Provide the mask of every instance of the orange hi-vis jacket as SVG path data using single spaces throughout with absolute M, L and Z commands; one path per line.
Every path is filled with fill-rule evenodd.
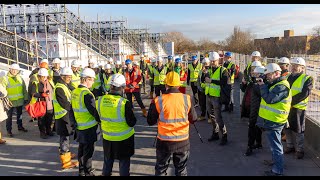
M 126 83 L 125 92 L 127 93 L 132 92 L 130 93 L 135 92 L 139 92 L 140 88 L 139 90 L 139 82 L 140 82 L 142 77 L 141 75 L 141 71 L 138 69 L 134 67 L 133 67 L 131 75 L 130 76 L 130 72 L 127 70 L 125 70 L 124 77 L 125 75 Z M 136 88 L 132 89 L 131 89 L 127 86 L 130 84 L 131 84 Z
M 168 94 L 164 94 L 161 96 L 159 96 L 154 99 L 157 110 L 159 114 L 158 129 L 158 136 L 157 136 L 160 140 L 167 141 L 183 141 L 189 138 L 189 128 L 188 113 L 191 108 L 191 100 L 190 96 L 185 94 L 179 93 L 170 93 Z

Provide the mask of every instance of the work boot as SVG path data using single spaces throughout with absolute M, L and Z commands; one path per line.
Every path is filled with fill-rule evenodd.
M 220 140 L 220 145 L 224 145 L 227 144 L 228 140 L 227 142 L 227 134 L 223 134 L 222 137 L 221 142 Z
M 40 132 L 40 138 L 45 139 L 49 138 L 48 137 L 46 133 Z
M 266 176 L 282 176 L 282 174 L 275 173 L 271 170 L 269 171 L 265 171 L 264 174 Z
M 88 173 L 87 172 L 85 176 L 96 176 L 94 172 L 96 170 L 94 169 L 90 170 Z
M 72 162 L 71 159 L 71 152 L 68 152 L 60 155 L 60 159 L 62 164 L 62 169 L 68 169 L 73 168 L 78 166 L 80 164 L 77 162 Z
M 243 154 L 246 156 L 250 156 L 253 152 L 252 148 L 253 149 L 252 147 L 248 147 L 245 153 Z
M 295 152 L 295 148 L 290 148 L 286 147 L 284 150 L 284 154 L 289 154 Z
M 12 131 L 7 131 L 7 135 L 10 137 L 13 137 L 13 135 Z
M 26 130 L 23 126 L 19 127 L 18 128 L 19 131 L 28 132 L 27 128 Z
M 304 156 L 304 152 L 302 151 L 298 151 L 295 153 L 295 157 L 298 159 L 302 159 Z
M 143 117 L 147 117 L 147 111 L 144 107 L 144 109 L 142 109 L 143 115 Z
M 153 99 L 153 92 L 150 92 L 150 97 L 148 98 Z
M 212 135 L 208 140 L 209 142 L 217 140 L 219 140 L 219 134 L 217 133 L 213 133 Z

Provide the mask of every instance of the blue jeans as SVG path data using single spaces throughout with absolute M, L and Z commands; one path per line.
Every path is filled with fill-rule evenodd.
M 129 174 L 130 168 L 130 158 L 127 158 L 119 160 L 119 166 L 120 176 L 130 176 L 130 172 Z M 104 161 L 102 173 L 105 176 L 111 176 L 113 167 L 114 159 L 108 159 L 105 157 L 104 156 Z
M 279 174 L 283 174 L 284 159 L 283 150 L 283 146 L 281 140 L 281 132 L 285 124 L 280 124 L 272 122 L 273 121 L 264 120 L 263 121 L 261 117 L 258 117 L 258 121 L 263 122 L 263 123 L 258 125 L 261 125 L 259 126 L 265 129 L 268 141 L 269 141 L 270 148 L 272 153 L 272 159 L 274 163 L 274 164 L 272 167 L 272 171 L 275 173 Z

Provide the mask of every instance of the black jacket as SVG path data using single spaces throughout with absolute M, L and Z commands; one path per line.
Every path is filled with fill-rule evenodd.
M 250 118 L 249 116 L 250 121 L 256 122 L 258 117 L 259 110 L 261 99 L 260 86 L 254 81 L 256 80 L 253 80 L 254 82 L 252 86 L 251 98 L 250 109 Z
M 248 83 L 248 80 L 246 84 L 243 84 L 241 81 L 240 88 L 243 93 L 244 91 L 244 93 L 241 104 L 241 118 L 244 117 L 249 118 L 250 116 L 250 108 L 249 108 L 245 106 L 245 102 L 247 98 L 251 98 L 252 90 L 253 85 L 252 80 Z M 250 101 L 251 103 L 251 100 Z
M 134 153 L 134 144 L 135 146 L 134 139 L 134 134 L 130 137 L 122 141 L 111 141 L 103 139 L 103 145 L 104 153 L 105 157 L 115 159 L 122 159 L 131 157 Z M 136 123 L 136 118 L 132 110 L 132 108 L 131 104 L 128 100 L 125 105 L 125 116 L 126 122 L 128 126 L 133 127 Z M 111 92 L 110 94 L 113 95 L 117 95 Z
M 231 77 L 235 72 L 235 64 L 233 64 L 230 69 L 228 69 L 229 76 Z M 231 61 L 225 61 L 223 65 L 223 67 L 227 68 L 229 64 Z
M 59 80 L 61 80 L 60 72 L 52 68 L 51 70 L 53 71 L 53 81 L 55 85 L 58 81 Z
M 182 141 L 172 142 L 174 141 L 165 141 L 158 139 L 157 138 L 157 142 L 156 146 L 157 150 L 164 152 L 172 153 L 175 152 L 184 152 L 189 150 L 190 148 L 190 144 L 189 139 Z M 155 124 L 158 122 L 159 114 L 156 108 L 154 100 L 152 100 L 148 111 L 147 122 L 150 126 Z M 194 106 L 194 102 L 192 100 L 191 103 L 191 108 L 189 112 L 188 113 L 188 119 L 191 124 L 193 124 L 195 120 L 196 122 L 197 116 Z M 179 93 L 181 92 L 177 89 L 170 89 L 166 91 L 165 94 L 172 93 Z M 193 99 L 192 96 L 191 99 Z

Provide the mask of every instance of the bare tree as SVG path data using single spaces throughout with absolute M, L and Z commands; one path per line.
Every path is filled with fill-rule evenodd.
M 242 31 L 239 26 L 235 26 L 233 32 L 230 36 L 225 39 L 226 49 L 230 50 L 231 51 L 241 53 L 248 54 L 254 50 L 254 35 L 249 31 Z
M 318 36 L 316 37 L 320 36 L 320 26 L 316 26 L 312 28 L 312 35 L 314 36 Z

